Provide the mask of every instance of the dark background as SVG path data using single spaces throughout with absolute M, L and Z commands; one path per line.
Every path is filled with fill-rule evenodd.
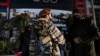
M 38 1 L 40 2 L 36 2 L 33 0 L 11 0 L 11 8 L 47 8 L 48 7 L 54 9 L 67 10 L 71 11 L 72 9 L 73 11 L 73 7 L 74 3 L 73 0 L 58 0 L 57 1 L 57 3 L 54 3 L 50 2 L 50 1 L 48 2 L 43 2 L 44 0 L 40 0 Z M 52 1 L 56 1 L 56 0 L 51 0 Z M 49 0 L 46 0 L 45 1 L 47 1 Z

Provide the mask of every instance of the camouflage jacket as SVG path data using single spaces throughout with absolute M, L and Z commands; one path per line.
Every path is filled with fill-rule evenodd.
M 43 41 L 47 41 L 46 45 L 47 44 L 51 42 L 52 43 L 53 41 L 59 44 L 64 44 L 65 41 L 63 34 L 60 31 L 53 23 L 52 21 L 48 21 L 45 19 L 43 18 L 38 19 L 37 23 L 35 24 L 36 31 L 40 40 L 42 40 L 46 38 L 46 40 Z M 47 39 L 49 39 L 49 41 L 47 41 Z M 52 40 L 54 40 L 52 41 Z M 47 38 L 46 37 L 47 37 Z
M 40 20 L 39 18 L 36 24 L 35 25 L 35 29 L 37 30 L 35 30 L 37 34 L 37 38 L 39 38 L 39 39 L 45 47 L 51 47 L 51 49 L 48 49 L 49 51 L 52 50 L 52 54 L 53 56 L 58 55 L 60 55 L 60 50 L 58 46 L 58 44 L 64 44 L 65 42 L 64 36 L 63 35 L 58 28 L 54 25 L 52 21 L 49 21 L 44 18 L 40 18 Z

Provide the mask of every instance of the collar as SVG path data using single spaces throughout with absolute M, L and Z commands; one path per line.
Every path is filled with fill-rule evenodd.
M 50 21 L 45 18 L 40 18 L 37 20 L 41 20 Z

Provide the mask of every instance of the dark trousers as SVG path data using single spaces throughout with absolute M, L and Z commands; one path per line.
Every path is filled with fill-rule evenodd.
M 23 44 L 22 49 L 22 56 L 29 56 L 29 45 Z
M 71 50 L 69 54 L 69 56 L 96 56 L 95 51 L 94 42 L 92 41 L 88 43 L 83 43 L 77 44 L 73 43 L 72 46 Z

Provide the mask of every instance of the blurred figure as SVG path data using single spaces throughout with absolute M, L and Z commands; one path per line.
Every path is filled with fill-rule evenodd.
M 10 30 L 8 28 L 4 28 L 6 29 L 4 30 L 2 36 L 3 34 L 3 38 L 7 41 L 9 41 L 10 37 Z
M 70 43 L 71 41 L 72 46 L 71 51 L 69 55 L 70 56 L 96 56 L 94 44 L 94 40 L 95 40 L 99 39 L 97 38 L 100 37 L 100 33 L 98 33 L 98 28 L 94 26 L 96 25 L 93 24 L 93 20 L 88 18 L 84 19 L 86 18 L 83 18 L 83 17 L 79 10 L 78 9 L 74 9 L 76 10 L 73 10 L 73 24 L 69 27 L 68 32 L 67 38 L 68 36 Z
M 14 28 L 10 30 L 10 41 L 12 42 L 16 42 L 17 39 L 19 35 L 18 34 L 17 28 Z
M 52 19 L 51 13 L 51 9 L 47 8 L 46 8 L 42 10 L 41 10 L 39 14 L 39 19 L 38 17 L 37 22 L 35 26 L 37 37 L 38 38 L 40 42 L 45 48 L 42 48 L 42 52 L 43 56 L 46 56 L 44 54 L 47 52 L 52 53 L 48 55 L 51 56 L 61 56 L 60 51 L 58 44 L 64 45 L 65 41 L 64 37 L 60 31 L 54 24 L 51 20 L 52 20 L 51 17 Z
M 24 32 L 23 31 L 20 35 L 20 42 L 19 51 L 22 51 L 22 56 L 29 56 L 29 46 L 31 35 L 31 26 L 29 25 L 25 27 Z

